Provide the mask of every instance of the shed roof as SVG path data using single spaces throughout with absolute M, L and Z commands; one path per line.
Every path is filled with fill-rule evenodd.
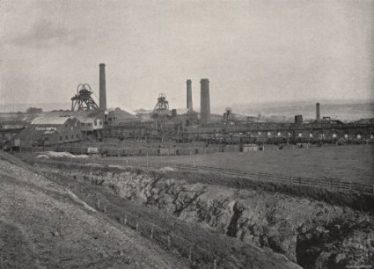
M 34 119 L 31 123 L 33 125 L 62 125 L 66 123 L 69 119 L 73 119 L 75 117 L 67 116 L 44 116 L 42 117 L 38 117 Z

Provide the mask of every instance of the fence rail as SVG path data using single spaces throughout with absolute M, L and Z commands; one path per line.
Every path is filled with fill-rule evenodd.
M 172 253 L 177 253 L 188 260 L 192 268 L 216 269 L 221 268 L 252 268 L 253 264 L 241 264 L 244 262 L 248 263 L 248 260 L 242 261 L 229 253 L 227 248 L 219 248 L 212 246 L 208 240 L 204 240 L 200 237 L 196 237 L 189 238 L 188 233 L 196 232 L 196 230 L 187 225 L 181 220 L 159 213 L 159 218 L 162 220 L 157 223 L 146 217 L 140 212 L 133 212 L 119 203 L 106 196 L 102 196 L 100 190 L 93 195 L 92 192 L 81 198 L 88 204 L 117 222 L 134 230 L 142 236 L 154 241 L 168 251 Z M 57 172 L 47 171 L 45 177 L 55 176 L 58 181 L 60 176 Z M 190 227 L 190 231 L 186 233 L 185 229 L 181 234 L 179 227 L 185 227 Z M 100 178 L 90 175 L 91 176 L 82 178 L 86 180 Z M 79 174 L 72 174 L 73 179 L 79 177 Z M 213 234 L 212 237 L 216 238 L 217 234 Z M 79 192 L 78 196 L 85 195 Z M 162 223 L 168 223 L 169 225 L 162 225 Z M 44 174 L 42 168 L 40 171 Z M 236 267 L 231 266 L 234 263 Z M 176 230 L 172 228 L 178 227 Z M 256 248 L 251 246 L 253 250 Z M 255 259 L 253 262 L 256 263 Z
M 207 171 L 209 171 L 237 176 L 242 176 L 251 179 L 255 179 L 268 182 L 275 183 L 285 183 L 291 185 L 299 185 L 311 187 L 323 188 L 332 190 L 343 191 L 357 191 L 361 193 L 374 194 L 374 184 L 366 184 L 354 182 L 343 181 L 336 178 L 322 178 L 302 177 L 298 177 L 288 176 L 280 174 L 275 174 L 260 172 L 250 172 L 231 169 L 203 166 L 198 165 L 195 169 L 201 169 Z M 191 169 L 191 166 L 186 165 L 182 166 L 177 166 L 177 168 L 182 169 Z
M 301 177 L 289 176 L 282 174 L 259 172 L 255 172 L 243 171 L 235 169 L 222 168 L 207 166 L 192 164 L 183 164 L 183 165 L 172 163 L 167 163 L 163 161 L 158 163 L 153 161 L 152 162 L 141 160 L 127 159 L 124 164 L 127 166 L 132 166 L 146 168 L 155 168 L 170 167 L 182 171 L 188 171 L 193 172 L 218 174 L 245 179 L 252 181 L 295 186 L 304 186 L 313 188 L 326 189 L 331 191 L 350 192 L 357 192 L 363 194 L 374 195 L 374 184 L 367 184 L 349 181 L 339 180 L 341 179 L 327 177 L 325 178 Z M 74 159 L 74 161 L 64 159 L 63 161 L 49 160 L 51 159 L 45 160 L 40 159 L 36 162 L 54 163 L 55 164 L 67 163 L 70 165 L 90 165 L 87 160 Z
M 187 258 L 190 263 L 198 268 L 207 268 L 211 269 L 241 267 L 240 261 L 232 255 L 216 252 L 213 245 L 211 248 L 199 244 L 199 241 L 192 241 L 175 233 L 172 229 L 165 228 L 153 222 L 140 217 L 139 215 L 127 211 L 105 199 L 101 200 L 94 197 L 94 206 L 97 210 L 102 212 L 118 222 L 131 228 L 143 236 L 154 241 L 158 244 L 163 246 L 168 251 L 173 252 L 177 251 L 181 256 Z M 287 180 L 293 184 L 315 186 L 315 182 L 310 182 L 311 178 L 289 177 L 258 172 L 252 173 L 231 169 L 227 169 L 205 166 L 195 166 L 191 165 L 177 166 L 173 166 L 179 169 L 196 169 L 209 170 L 222 173 L 231 174 L 237 176 L 251 176 L 255 175 L 267 181 L 271 181 L 276 177 L 277 183 Z M 331 178 L 329 182 L 321 179 L 312 179 L 318 180 L 326 186 L 351 190 L 355 190 L 358 186 L 367 185 L 348 182 L 340 182 L 337 184 Z M 38 174 L 45 176 L 41 171 L 11 155 L 0 151 L 0 157 L 27 169 L 29 169 Z M 75 160 L 71 163 L 51 160 L 38 160 L 39 162 L 48 163 L 75 165 L 91 165 L 88 163 L 84 163 L 83 161 Z M 259 268 L 254 264 L 247 264 L 247 268 Z M 255 258 L 251 261 L 256 264 Z M 374 186 L 372 186 L 372 191 L 374 191 Z
M 229 253 L 227 248 L 223 248 L 220 251 L 217 247 L 213 246 L 207 241 L 200 238 L 191 239 L 178 235 L 173 229 L 164 227 L 148 219 L 142 218 L 139 214 L 135 214 L 128 211 L 125 211 L 117 205 L 108 201 L 97 199 L 95 205 L 94 205 L 97 210 L 102 212 L 114 219 L 121 224 L 129 227 L 137 232 L 141 235 L 149 239 L 154 241 L 165 249 L 174 253 L 175 251 L 180 255 L 188 260 L 191 265 L 191 268 L 204 268 L 208 269 L 229 268 L 259 268 L 255 259 L 251 262 L 255 264 L 243 264 L 244 261 L 242 261 L 233 255 Z M 173 223 L 172 227 L 184 221 L 176 219 L 171 220 L 170 217 L 166 217 L 163 222 Z M 256 252 L 255 247 L 250 246 L 254 252 Z M 253 252 L 251 255 L 256 255 Z M 247 258 L 245 263 L 248 263 Z

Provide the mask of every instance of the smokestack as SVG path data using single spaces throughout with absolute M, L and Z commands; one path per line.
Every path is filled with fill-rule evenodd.
M 99 66 L 99 105 L 100 109 L 104 111 L 107 109 L 106 94 L 106 87 L 105 68 L 105 64 L 101 63 Z
M 320 121 L 320 103 L 316 103 L 316 121 Z
M 189 80 L 187 80 L 187 107 L 188 111 L 193 111 L 193 107 L 192 94 L 192 82 L 189 78 Z
M 295 115 L 295 124 L 302 124 L 303 122 L 303 116 L 301 115 Z
M 200 115 L 200 123 L 202 124 L 206 124 L 209 122 L 210 118 L 210 103 L 209 84 L 209 80 L 207 79 L 201 79 L 201 96 Z

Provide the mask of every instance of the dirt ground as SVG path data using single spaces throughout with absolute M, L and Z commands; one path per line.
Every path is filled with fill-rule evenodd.
M 38 175 L 0 159 L 0 268 L 185 268 L 186 264 L 179 258 L 166 252 L 150 241 L 143 238 L 130 229 L 119 225 L 83 202 L 72 193 Z
M 267 151 L 265 146 L 265 151 L 241 153 L 237 152 L 230 152 L 184 156 L 159 156 L 139 157 L 130 157 L 106 158 L 102 161 L 113 164 L 122 164 L 133 161 L 147 163 L 151 165 L 193 164 L 213 167 L 235 169 L 247 172 L 263 172 L 293 176 L 321 178 L 335 178 L 355 182 L 370 184 L 374 184 L 374 145 L 351 145 L 339 146 L 331 145 L 320 147 L 314 147 L 309 149 L 303 148 L 304 149 L 271 150 Z
M 251 265 L 254 268 L 268 269 L 277 268 L 300 268 L 288 260 L 283 256 L 278 257 L 271 251 L 265 251 L 258 248 L 233 239 L 212 231 L 211 229 L 204 229 L 195 223 L 181 221 L 171 215 L 156 208 L 145 205 L 135 201 L 131 201 L 119 196 L 116 191 L 110 188 L 103 188 L 100 184 L 96 185 L 84 179 L 74 176 L 70 176 L 68 171 L 61 170 L 59 171 L 51 167 L 38 167 L 38 169 L 48 176 L 49 179 L 59 183 L 59 184 L 66 185 L 83 200 L 89 204 L 96 207 L 105 208 L 105 214 L 113 219 L 121 220 L 125 215 L 127 220 L 127 224 L 135 228 L 137 222 L 139 225 L 139 229 L 142 235 L 149 238 L 150 234 L 150 228 L 154 227 L 154 235 L 153 239 L 163 248 L 167 245 L 167 236 L 170 236 L 171 244 L 171 248 L 180 253 L 188 254 L 189 247 L 192 247 L 192 252 L 193 260 L 191 268 L 212 268 L 213 264 L 213 254 L 217 259 L 218 268 L 246 268 Z M 134 182 L 140 188 L 142 184 L 138 184 Z M 130 193 L 134 191 L 129 188 Z M 82 168 L 82 173 L 86 170 Z
M 265 144 L 265 151 L 251 152 L 228 152 L 204 154 L 173 156 L 144 156 L 112 157 L 90 156 L 87 158 L 81 158 L 74 160 L 81 162 L 92 163 L 90 162 L 112 165 L 138 165 L 154 167 L 160 167 L 178 165 L 208 166 L 215 168 L 224 168 L 253 173 L 262 172 L 269 173 L 275 175 L 298 177 L 325 178 L 332 178 L 348 182 L 353 182 L 367 184 L 374 184 L 374 145 L 344 145 L 340 146 L 332 145 L 325 145 L 321 147 L 303 148 L 292 147 L 282 150 L 266 150 Z M 26 160 L 35 158 L 39 153 L 20 153 L 16 156 Z
M 171 244 L 183 255 L 188 255 L 188 247 L 193 246 L 193 257 L 198 263 L 197 268 L 211 268 L 211 258 L 206 262 L 200 252 L 201 247 L 217 256 L 219 268 L 252 268 L 273 268 L 276 258 L 272 256 L 276 253 L 284 255 L 290 260 L 298 263 L 307 269 L 341 268 L 355 263 L 368 264 L 372 263 L 372 255 L 368 259 L 367 254 L 372 252 L 372 245 L 364 243 L 373 236 L 372 218 L 369 213 L 353 210 L 344 206 L 340 206 L 301 197 L 297 197 L 279 192 L 268 192 L 256 187 L 246 189 L 217 185 L 218 179 L 213 180 L 214 184 L 204 184 L 202 178 L 196 174 L 192 180 L 184 173 L 173 173 L 169 175 L 162 169 L 158 172 L 134 168 L 120 169 L 116 168 L 72 165 L 71 163 L 58 162 L 54 164 L 35 164 L 51 180 L 67 186 L 83 200 L 105 212 L 108 216 L 121 222 L 125 214 L 132 227 L 140 223 L 139 228 L 144 236 L 150 236 L 152 226 L 155 232 L 153 240 L 160 240 L 161 245 L 165 243 L 167 234 L 171 235 Z M 270 248 L 275 252 L 268 254 L 252 247 L 256 245 L 263 250 Z M 286 266 L 285 261 L 281 259 L 276 262 L 275 268 Z

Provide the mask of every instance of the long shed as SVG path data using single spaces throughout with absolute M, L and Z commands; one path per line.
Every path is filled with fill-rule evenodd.
M 75 117 L 69 116 L 42 116 L 34 119 L 29 126 L 22 131 L 19 136 L 21 146 L 43 146 L 59 144 L 63 143 L 80 141 L 82 137 L 81 133 L 80 122 Z

